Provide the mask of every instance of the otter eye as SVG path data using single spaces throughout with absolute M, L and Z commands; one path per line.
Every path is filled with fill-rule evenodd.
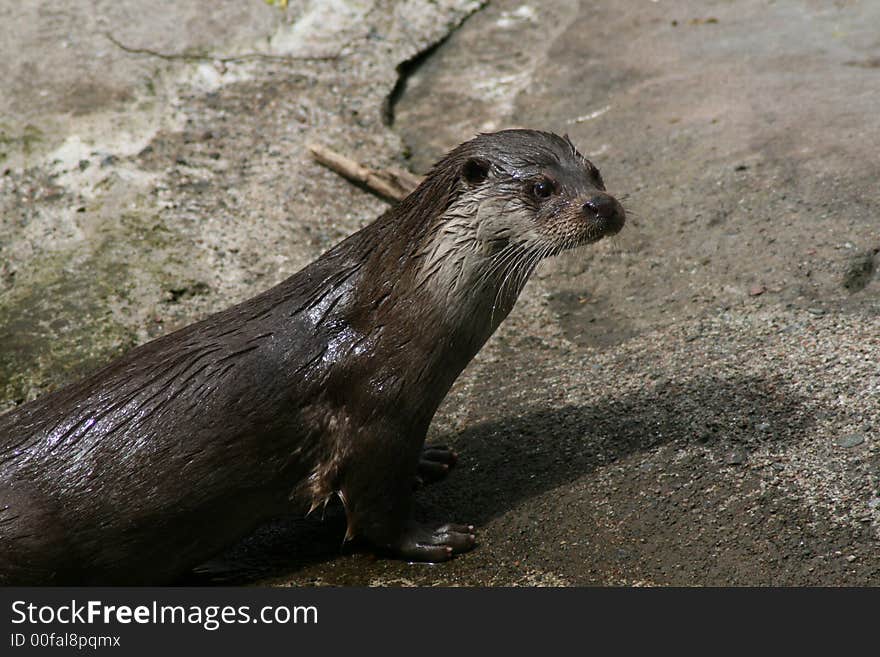
M 551 181 L 544 179 L 534 183 L 532 190 L 533 194 L 538 198 L 545 199 L 550 197 L 556 189 L 554 185 Z

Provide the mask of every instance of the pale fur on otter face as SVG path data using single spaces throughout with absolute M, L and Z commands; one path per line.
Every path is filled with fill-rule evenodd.
M 416 278 L 418 285 L 429 290 L 454 313 L 466 315 L 477 310 L 473 305 L 491 300 L 493 314 L 498 305 L 509 306 L 515 299 L 540 261 L 567 249 L 596 241 L 619 230 L 624 220 L 623 209 L 604 191 L 604 184 L 595 166 L 580 154 L 568 138 L 537 131 L 510 130 L 490 135 L 481 135 L 459 147 L 439 164 L 433 173 L 442 174 L 452 161 L 458 168 L 457 192 L 446 209 L 424 237 L 420 250 L 421 262 Z M 584 213 L 584 204 L 598 194 L 612 200 L 619 215 L 612 224 L 598 222 Z M 545 197 L 537 194 L 535 185 L 550 184 L 550 193 Z

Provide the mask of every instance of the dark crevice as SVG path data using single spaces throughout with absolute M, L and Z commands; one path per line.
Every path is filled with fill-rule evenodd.
M 394 87 L 385 99 L 382 114 L 384 124 L 389 128 L 393 126 L 395 119 L 395 109 L 397 104 L 402 97 L 406 90 L 409 78 L 416 73 L 423 64 L 459 29 L 463 26 L 466 21 L 484 8 L 488 3 L 484 2 L 437 41 L 417 53 L 412 57 L 402 62 L 396 67 L 397 79 Z
M 402 62 L 397 66 L 397 80 L 395 86 L 386 98 L 383 109 L 383 120 L 386 126 L 392 127 L 394 122 L 396 105 L 405 92 L 409 79 L 448 39 L 452 33 L 451 31 L 438 41 L 409 59 Z

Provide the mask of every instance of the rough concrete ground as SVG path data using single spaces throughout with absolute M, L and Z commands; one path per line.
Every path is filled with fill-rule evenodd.
M 313 139 L 377 165 L 395 163 L 405 153 L 416 172 L 475 131 L 525 125 L 567 133 L 600 166 L 610 191 L 624 195 L 631 219 L 619 238 L 544 264 L 514 312 L 458 382 L 432 425 L 431 439 L 455 445 L 462 459 L 450 478 L 420 494 L 421 514 L 476 524 L 477 550 L 438 567 L 377 560 L 354 547 L 341 548 L 342 517 L 331 508 L 325 521 L 285 519 L 271 524 L 205 568 L 193 580 L 310 584 L 880 584 L 880 284 L 880 208 L 876 199 L 880 145 L 880 6 L 856 1 L 574 2 L 459 2 L 293 2 L 285 13 L 256 1 L 176 2 L 148 10 L 133 2 L 74 2 L 36 8 L 5 0 L 0 5 L 0 339 L 0 401 L 9 406 L 62 384 L 122 350 L 252 294 L 288 275 L 382 210 L 382 203 L 309 162 L 302 145 Z

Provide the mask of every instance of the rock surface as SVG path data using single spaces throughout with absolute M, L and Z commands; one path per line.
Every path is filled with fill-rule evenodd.
M 408 163 L 417 172 L 475 131 L 524 126 L 567 132 L 601 169 L 610 191 L 623 195 L 631 219 L 618 238 L 543 264 L 513 313 L 455 386 L 432 426 L 430 439 L 455 445 L 462 459 L 448 480 L 420 494 L 421 513 L 477 525 L 477 550 L 437 567 L 383 561 L 341 544 L 340 510 L 328 509 L 326 521 L 279 519 L 199 571 L 193 581 L 392 585 L 645 584 L 879 584 L 880 568 L 880 209 L 875 192 L 880 173 L 880 45 L 875 32 L 880 8 L 871 3 L 759 2 L 575 2 L 355 1 L 291 2 L 286 12 L 254 0 L 176 1 L 161 12 L 127 0 L 36 5 L 0 0 L 0 369 L 0 411 L 63 384 L 129 347 L 238 301 L 277 282 L 377 215 L 384 204 L 309 161 L 303 144 L 315 140 L 377 166 Z

